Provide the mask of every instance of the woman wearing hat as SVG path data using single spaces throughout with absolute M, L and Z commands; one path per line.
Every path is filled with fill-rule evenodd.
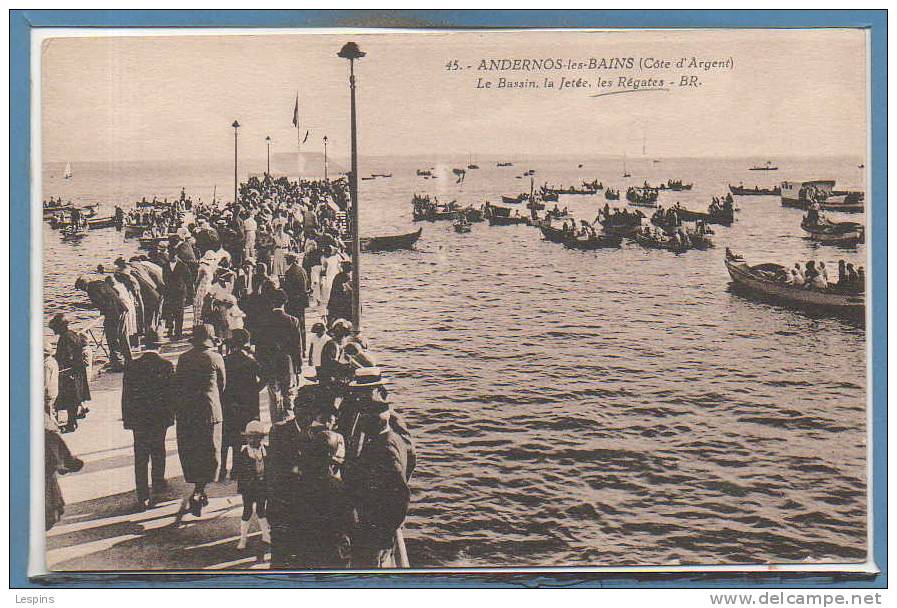
M 49 323 L 50 329 L 59 336 L 56 349 L 55 356 L 59 372 L 59 388 L 56 403 L 57 410 L 65 409 L 67 413 L 67 421 L 64 431 L 69 432 L 74 431 L 78 424 L 79 411 L 83 402 L 90 400 L 91 396 L 87 374 L 87 359 L 82 338 L 69 328 L 69 322 L 65 314 L 59 313 L 53 317 Z
M 226 371 L 223 358 L 215 349 L 213 328 L 208 325 L 201 325 L 195 328 L 191 340 L 193 347 L 179 357 L 176 370 L 176 379 L 179 402 L 176 407 L 176 429 L 178 450 L 185 481 L 196 484 L 190 500 L 190 511 L 199 517 L 203 505 L 209 504 L 204 487 L 215 479 L 222 442 L 222 416 L 221 395 L 226 387 Z
M 268 497 L 266 469 L 268 469 L 267 440 L 268 431 L 266 425 L 258 420 L 252 420 L 246 424 L 243 434 L 245 442 L 240 451 L 237 460 L 237 471 L 238 489 L 243 499 L 243 509 L 240 526 L 240 538 L 237 545 L 238 549 L 245 549 L 252 515 L 255 511 L 264 543 L 271 543 L 270 527 L 266 517 L 266 512 Z

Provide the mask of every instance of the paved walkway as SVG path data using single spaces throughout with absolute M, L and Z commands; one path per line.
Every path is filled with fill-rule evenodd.
M 167 452 L 166 475 L 169 487 L 153 507 L 143 512 L 137 511 L 134 480 L 132 432 L 124 429 L 121 420 L 121 373 L 104 372 L 90 384 L 93 398 L 88 404 L 90 412 L 75 432 L 62 435 L 72 452 L 86 463 L 80 472 L 58 477 L 66 504 L 64 516 L 47 534 L 46 563 L 50 571 L 95 570 L 250 569 L 267 568 L 270 557 L 267 545 L 261 542 L 257 524 L 253 517 L 250 540 L 246 550 L 237 550 L 242 502 L 236 481 L 216 482 L 206 487 L 210 502 L 199 519 L 187 514 L 180 520 L 176 517 L 184 497 L 192 491 L 192 485 L 184 482 L 177 452 L 175 427 L 169 427 L 166 444 Z M 173 360 L 190 346 L 186 342 L 164 344 L 161 354 Z M 267 391 L 261 391 L 261 409 L 262 420 L 268 423 Z M 319 319 L 311 310 L 306 316 L 309 324 Z

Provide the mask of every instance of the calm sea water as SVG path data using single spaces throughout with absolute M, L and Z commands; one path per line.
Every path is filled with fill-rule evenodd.
M 406 537 L 414 566 L 706 564 L 864 561 L 866 550 L 866 389 L 865 328 L 845 320 L 814 317 L 732 294 L 722 255 L 727 245 L 753 263 L 822 260 L 835 272 L 839 258 L 865 266 L 865 250 L 815 246 L 801 236 L 800 211 L 782 208 L 776 197 L 736 198 L 739 210 L 732 228 L 716 227 L 716 249 L 676 255 L 625 244 L 620 249 L 581 252 L 543 241 L 537 228 L 474 226 L 471 234 L 457 235 L 448 222 L 426 223 L 415 251 L 365 255 L 362 263 L 365 331 L 394 383 L 394 401 L 416 433 L 419 461 Z M 411 230 L 410 197 L 415 190 L 474 204 L 530 189 L 528 178 L 516 179 L 525 169 L 536 169 L 536 181 L 567 185 L 595 177 L 616 188 L 674 178 L 696 183 L 692 192 L 662 193 L 660 202 L 704 210 L 712 195 L 724 195 L 727 183 L 768 186 L 784 179 L 836 178 L 840 189 L 863 189 L 860 159 L 778 159 L 779 172 L 749 172 L 747 168 L 766 159 L 628 161 L 632 178 L 623 180 L 620 159 L 508 158 L 474 158 L 480 166 L 459 186 L 450 174 L 469 160 L 362 159 L 360 174 L 393 172 L 393 178 L 360 182 L 363 234 Z M 62 181 L 62 164 L 44 167 L 44 195 L 105 204 L 102 216 L 143 196 L 176 197 L 183 185 L 192 196 L 210 200 L 214 186 L 224 197 L 232 188 L 232 166 L 227 163 L 73 163 L 74 178 Z M 137 249 L 114 230 L 97 230 L 79 243 L 68 243 L 44 226 L 45 312 L 87 304 L 71 287 L 77 275 Z M 577 216 L 591 220 L 606 200 L 602 196 L 560 198 Z M 413 170 L 433 166 L 439 179 L 423 180 Z M 514 161 L 514 167 L 496 168 L 496 161 Z

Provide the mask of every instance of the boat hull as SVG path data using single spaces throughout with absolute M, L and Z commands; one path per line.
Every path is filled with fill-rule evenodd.
M 360 240 L 361 251 L 370 252 L 393 251 L 405 249 L 412 249 L 413 246 L 420 237 L 422 232 L 422 228 L 417 229 L 419 230 L 410 233 L 362 238 Z
M 506 226 L 524 224 L 530 223 L 528 218 L 521 216 L 493 216 L 488 217 L 489 226 Z
M 606 248 L 616 248 L 621 246 L 623 237 L 620 235 L 601 235 L 595 238 L 584 239 L 576 238 L 569 238 L 563 241 L 563 244 L 566 248 L 580 250 L 592 250 Z
M 756 187 L 753 189 L 728 185 L 731 194 L 741 196 L 781 196 L 781 188 L 777 187 L 769 189 L 760 189 Z
M 758 296 L 806 309 L 844 313 L 854 315 L 863 315 L 865 311 L 865 300 L 863 294 L 850 294 L 791 286 L 758 276 L 746 263 L 726 259 L 725 264 L 730 276 L 735 284 Z

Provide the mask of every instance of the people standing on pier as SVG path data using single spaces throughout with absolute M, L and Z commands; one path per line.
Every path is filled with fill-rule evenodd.
M 44 404 L 45 410 L 50 416 L 53 421 L 55 426 L 58 427 L 58 419 L 56 413 L 56 402 L 59 392 L 59 367 L 58 363 L 53 355 L 53 349 L 51 345 L 45 342 L 43 350 L 44 359 L 43 364 Z
M 305 347 L 305 312 L 309 305 L 309 279 L 303 267 L 299 263 L 298 257 L 291 253 L 284 256 L 287 265 L 282 282 L 282 287 L 287 297 L 286 312 L 299 320 L 300 342 L 300 348 L 304 353 Z
M 255 513 L 264 543 L 271 543 L 271 530 L 267 517 L 268 489 L 267 477 L 270 466 L 267 448 L 267 440 L 268 430 L 264 424 L 258 420 L 251 420 L 246 424 L 243 434 L 245 442 L 235 456 L 235 467 L 237 471 L 238 490 L 242 497 L 243 505 L 240 526 L 240 536 L 237 549 L 246 549 L 252 514 Z
M 352 317 L 352 304 L 353 300 L 352 281 L 352 265 L 351 261 L 345 260 L 340 261 L 340 270 L 333 278 L 331 287 L 329 291 L 329 298 L 327 302 L 327 315 L 328 321 L 339 319 L 347 319 Z
M 174 391 L 175 370 L 172 363 L 160 355 L 158 342 L 148 340 L 145 352 L 124 369 L 121 403 L 123 428 L 133 431 L 134 467 L 138 510 L 146 510 L 151 504 L 152 496 L 150 492 L 148 469 L 152 466 L 152 493 L 157 494 L 165 489 L 166 451 L 165 443 L 168 429 L 174 422 L 174 402 L 177 397 Z
M 105 280 L 89 280 L 85 275 L 76 279 L 75 288 L 86 292 L 93 305 L 98 309 L 103 317 L 103 326 L 110 358 L 110 367 L 113 371 L 122 369 L 123 364 L 131 361 L 131 352 L 129 340 L 126 332 L 127 328 L 126 317 L 127 311 L 125 302 L 120 298 L 116 289 Z
M 235 329 L 231 334 L 229 342 L 230 352 L 224 359 L 227 381 L 227 385 L 222 396 L 223 432 L 220 468 L 218 476 L 220 482 L 227 478 L 227 469 L 228 451 L 232 450 L 233 467 L 231 471 L 231 480 L 235 477 L 237 468 L 236 461 L 242 442 L 241 434 L 251 420 L 260 420 L 260 404 L 259 393 L 264 387 L 261 369 L 257 361 L 250 351 L 250 334 L 244 329 Z
M 391 422 L 392 412 L 384 380 L 377 368 L 356 370 L 356 378 L 349 386 L 354 389 L 370 390 L 370 401 L 361 401 L 358 422 L 359 433 L 349 445 L 355 450 L 355 458 L 350 458 L 345 475 L 348 491 L 358 516 L 358 528 L 353 539 L 352 554 L 352 566 L 356 568 L 377 568 L 396 566 L 396 533 L 403 524 L 410 502 L 410 489 L 408 484 L 416 463 L 413 446 L 409 440 L 395 431 Z
M 208 504 L 205 487 L 215 479 L 222 440 L 222 416 L 221 395 L 226 387 L 226 371 L 223 357 L 215 350 L 214 331 L 209 325 L 200 325 L 195 328 L 191 338 L 192 348 L 179 357 L 176 369 L 177 400 L 176 409 L 176 426 L 178 450 L 185 481 L 195 485 L 188 502 L 189 510 L 196 516 L 201 515 L 202 507 Z
M 292 408 L 292 392 L 295 385 L 297 374 L 301 374 L 302 366 L 301 340 L 298 319 L 285 312 L 286 296 L 282 290 L 276 288 L 267 296 L 271 308 L 256 321 L 255 333 L 257 352 L 264 376 L 267 380 L 271 421 L 277 422 L 283 419 Z
M 59 337 L 56 348 L 55 358 L 58 365 L 59 377 L 59 388 L 56 400 L 57 411 L 64 409 L 67 413 L 66 424 L 63 432 L 71 432 L 77 429 L 79 417 L 83 415 L 81 410 L 83 402 L 91 400 L 91 396 L 87 372 L 87 359 L 82 338 L 69 328 L 69 320 L 63 313 L 57 313 L 49 323 L 49 328 Z
M 163 268 L 165 288 L 162 312 L 162 316 L 167 328 L 169 337 L 177 340 L 181 338 L 183 333 L 184 311 L 189 295 L 192 290 L 192 274 L 187 262 L 173 252 L 174 256 Z

